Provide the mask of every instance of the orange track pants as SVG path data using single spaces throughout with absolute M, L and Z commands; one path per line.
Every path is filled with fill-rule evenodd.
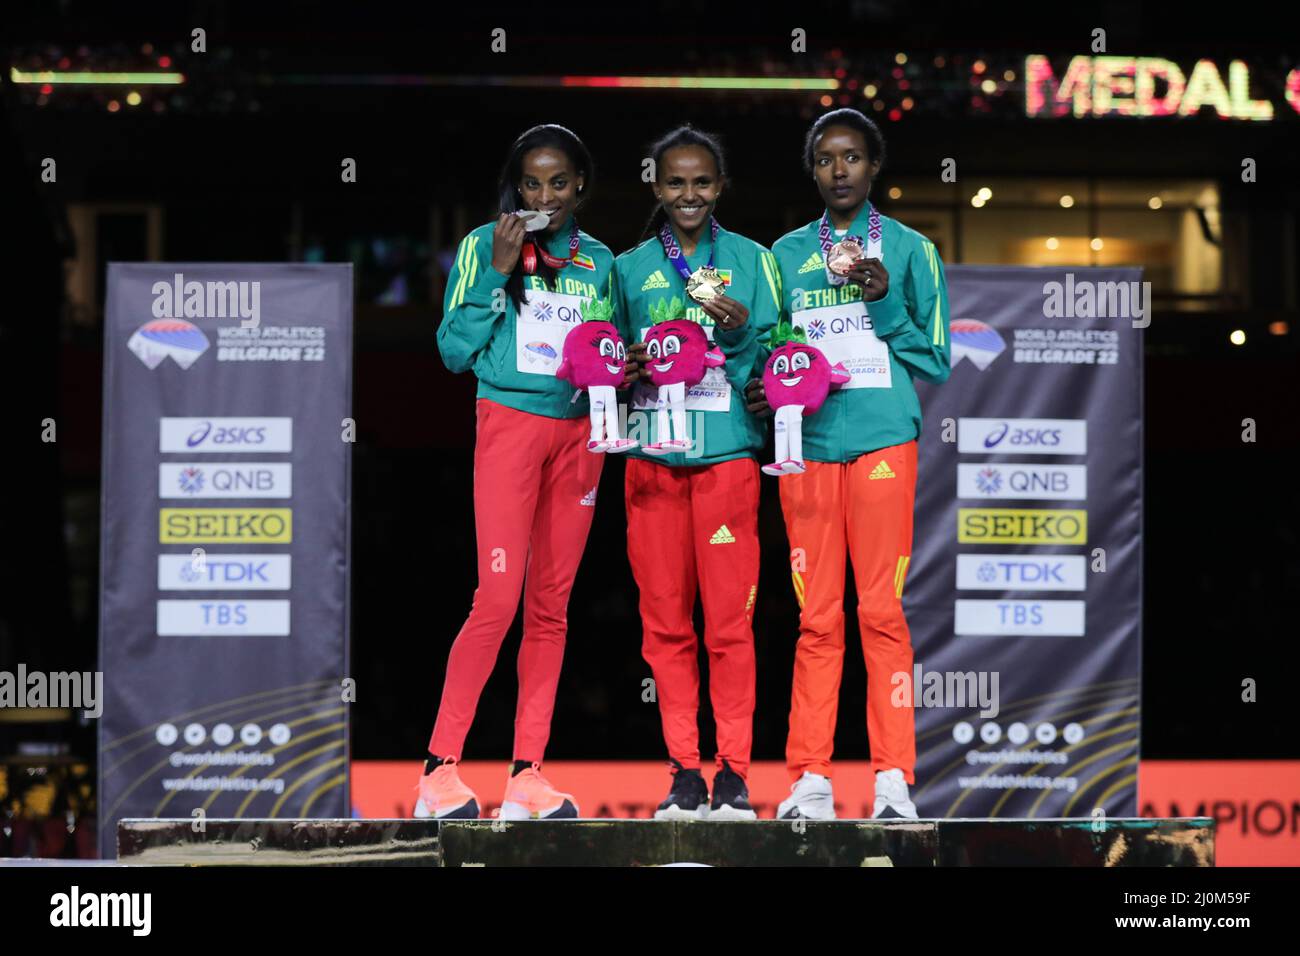
M 874 771 L 901 768 L 908 784 L 914 784 L 915 732 L 913 708 L 891 706 L 892 674 L 903 672 L 912 677 L 913 653 L 900 599 L 911 551 L 918 444 L 914 441 L 873 451 L 847 463 L 807 462 L 807 472 L 780 478 L 781 499 L 791 550 L 792 577 L 801 609 L 800 632 L 795 659 L 786 759 L 792 781 L 806 770 L 830 777 L 844 651 L 844 592 L 846 555 L 851 558 L 858 597 L 858 615 L 867 674 L 867 728 Z

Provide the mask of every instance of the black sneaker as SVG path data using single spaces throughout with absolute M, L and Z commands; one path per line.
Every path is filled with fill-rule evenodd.
M 672 787 L 668 795 L 655 811 L 654 818 L 658 820 L 702 820 L 707 818 L 709 811 L 709 796 L 707 787 L 699 770 L 685 768 L 674 759 L 670 761 L 674 766 Z
M 749 802 L 747 787 L 743 778 L 732 770 L 724 759 L 722 769 L 715 774 L 713 785 L 713 795 L 709 816 L 709 820 L 756 820 L 756 814 Z

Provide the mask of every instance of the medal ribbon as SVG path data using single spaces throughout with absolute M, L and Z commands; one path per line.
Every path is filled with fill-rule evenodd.
M 659 233 L 659 237 L 665 253 L 670 263 L 684 281 L 689 280 L 692 273 L 687 264 L 679 244 L 676 240 L 669 222 L 665 221 Z M 709 259 L 706 268 L 712 268 L 714 264 L 714 258 L 716 253 L 719 225 L 715 218 L 710 216 L 710 224 L 711 246 Z
M 580 244 L 578 224 L 575 217 L 572 228 L 569 243 L 569 255 L 565 258 L 558 258 L 550 255 L 537 243 L 532 240 L 525 241 L 521 254 L 525 273 L 530 275 L 535 273 L 537 266 L 537 259 L 539 255 L 545 264 L 556 270 L 563 269 L 573 262 L 578 252 Z
M 873 203 L 869 208 L 867 228 L 869 243 L 863 243 L 862 238 L 856 235 L 846 234 L 842 241 L 853 241 L 864 246 L 864 254 L 869 258 L 879 258 L 881 241 L 883 233 L 880 214 Z M 826 275 L 829 283 L 835 286 L 843 285 L 847 281 L 847 277 L 837 275 L 829 269 L 829 259 L 831 250 L 834 244 L 832 229 L 828 212 L 824 212 L 819 224 L 818 233 Z

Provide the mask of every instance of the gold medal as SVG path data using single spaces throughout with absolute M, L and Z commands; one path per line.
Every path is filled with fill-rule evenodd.
M 713 299 L 724 292 L 726 282 L 715 267 L 705 266 L 695 270 L 687 280 L 686 291 L 695 300 L 702 303 Z
M 838 242 L 831 248 L 827 261 L 827 267 L 832 273 L 842 276 L 847 275 L 852 269 L 854 263 L 865 255 L 865 251 L 861 243 L 855 240 L 846 239 Z

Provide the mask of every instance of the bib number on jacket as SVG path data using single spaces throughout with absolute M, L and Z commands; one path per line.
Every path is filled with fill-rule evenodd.
M 585 299 L 580 296 L 531 289 L 526 291 L 527 301 L 519 310 L 516 317 L 516 354 L 517 370 L 522 373 L 554 376 L 561 362 L 564 342 L 570 330 L 581 321 L 580 308 Z
M 809 344 L 821 350 L 831 364 L 841 363 L 850 373 L 852 379 L 842 388 L 891 388 L 892 380 L 888 346 L 875 335 L 873 324 L 863 302 L 859 300 L 836 305 L 797 311 L 791 315 L 792 325 L 804 329 Z

